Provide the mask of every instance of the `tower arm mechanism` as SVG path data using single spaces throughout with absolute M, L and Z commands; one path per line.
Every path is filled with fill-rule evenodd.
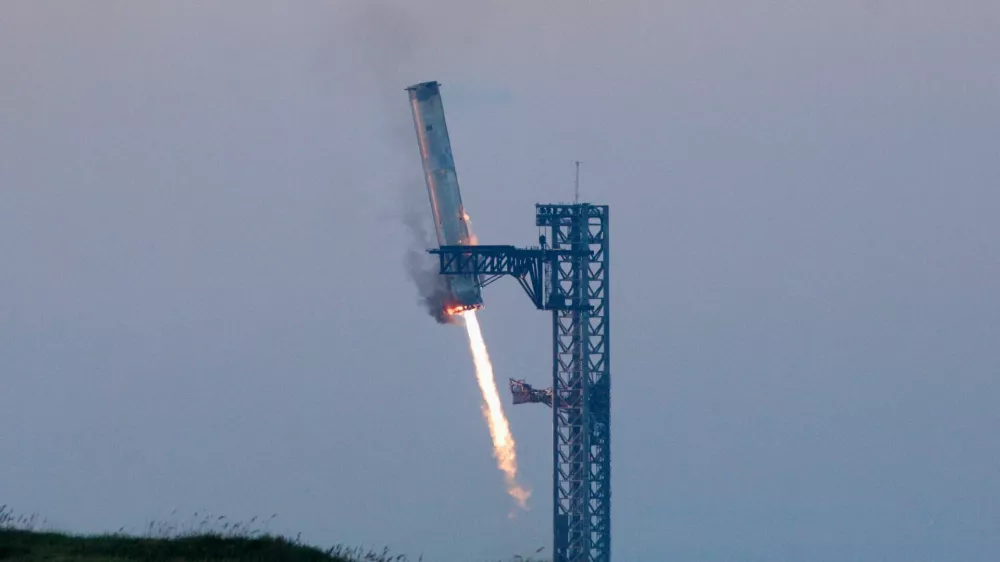
M 552 403 L 553 389 L 549 388 L 541 390 L 534 388 L 523 380 L 514 379 L 510 379 L 510 387 L 514 405 L 529 403 L 543 403 L 552 408 Z
M 443 275 L 459 275 L 478 279 L 478 287 L 485 287 L 503 276 L 515 277 L 538 310 L 572 310 L 590 306 L 586 303 L 574 304 L 557 288 L 553 291 L 547 274 L 558 261 L 574 254 L 573 250 L 541 247 L 523 248 L 507 245 L 445 245 L 427 252 L 437 255 L 439 259 L 439 273 Z

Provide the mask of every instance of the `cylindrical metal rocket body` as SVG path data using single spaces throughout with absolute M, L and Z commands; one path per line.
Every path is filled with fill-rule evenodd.
M 467 245 L 472 243 L 466 214 L 463 206 L 438 82 L 425 82 L 407 88 L 417 135 L 435 228 L 439 245 Z M 476 279 L 469 276 L 448 276 L 456 308 L 478 308 L 482 306 L 481 292 Z

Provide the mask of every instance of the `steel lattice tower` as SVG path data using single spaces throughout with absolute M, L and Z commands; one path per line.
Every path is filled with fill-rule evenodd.
M 553 356 L 552 389 L 536 390 L 522 380 L 510 380 L 515 404 L 537 402 L 553 407 L 553 562 L 610 562 L 610 510 L 611 488 L 610 446 L 610 359 L 608 205 L 574 204 L 536 204 L 536 223 L 544 232 L 538 248 L 517 248 L 513 246 L 443 246 L 430 252 L 440 257 L 440 274 L 468 276 L 484 287 L 502 276 L 515 276 L 538 309 L 552 311 Z
M 553 309 L 553 464 L 553 500 L 554 560 L 562 562 L 610 560 L 610 407 L 608 207 L 585 204 L 536 206 L 536 225 L 547 228 L 552 250 L 569 249 L 570 253 L 556 255 L 546 276 L 552 284 L 551 299 L 564 298 L 565 306 Z

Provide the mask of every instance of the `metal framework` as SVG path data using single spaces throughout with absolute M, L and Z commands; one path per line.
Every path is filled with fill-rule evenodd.
M 514 405 L 529 403 L 542 403 L 552 407 L 553 388 L 549 388 L 540 390 L 534 388 L 523 380 L 510 378 L 510 388 Z
M 504 275 L 515 276 L 538 309 L 553 311 L 553 387 L 540 392 L 518 380 L 510 381 L 516 403 L 539 402 L 553 406 L 553 502 L 554 562 L 608 562 L 610 558 L 610 501 L 611 497 L 610 446 L 610 361 L 608 205 L 577 204 L 536 204 L 536 225 L 545 229 L 540 247 L 522 249 L 511 246 L 445 246 L 431 252 L 440 256 L 440 274 L 478 276 L 483 287 Z

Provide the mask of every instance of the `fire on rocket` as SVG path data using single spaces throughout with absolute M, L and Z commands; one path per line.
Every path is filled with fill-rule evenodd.
M 437 238 L 439 245 L 470 245 L 475 243 L 462 202 L 456 170 L 445 119 L 439 83 L 432 81 L 416 84 L 407 88 L 411 106 Z M 483 304 L 478 280 L 470 276 L 448 276 L 450 294 L 444 305 L 448 315 L 482 308 Z

